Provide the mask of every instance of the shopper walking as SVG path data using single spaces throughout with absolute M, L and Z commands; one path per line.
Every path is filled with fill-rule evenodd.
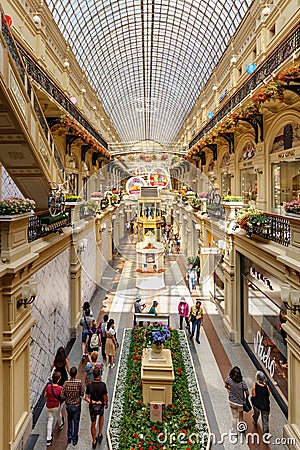
M 185 297 L 182 296 L 178 305 L 178 311 L 180 322 L 180 330 L 182 330 L 183 323 L 183 319 L 185 319 L 186 325 L 186 327 L 190 334 L 189 312 L 189 306 L 187 302 L 186 301 Z
M 73 366 L 70 370 L 71 379 L 65 382 L 62 389 L 61 396 L 62 400 L 65 400 L 68 420 L 68 429 L 67 433 L 68 441 L 68 445 L 72 441 L 74 446 L 76 446 L 78 442 L 78 433 L 81 411 L 81 400 L 84 394 L 84 388 L 83 384 L 81 380 L 76 378 L 77 372 L 77 368 Z
M 51 370 L 55 372 L 56 371 L 60 373 L 60 377 L 59 384 L 61 386 L 63 386 L 64 382 L 68 380 L 68 373 L 70 373 L 69 364 L 67 356 L 64 347 L 59 347 L 56 354 L 51 366 Z
M 200 301 L 196 301 L 195 305 L 191 307 L 190 313 L 189 320 L 192 324 L 192 331 L 190 337 L 191 341 L 193 338 L 196 330 L 196 341 L 199 345 L 200 343 L 200 333 L 201 323 L 203 326 L 203 310 Z
M 106 341 L 106 333 L 109 317 L 106 313 L 103 317 L 103 321 L 100 325 L 101 335 L 101 350 L 103 361 L 106 362 L 106 355 L 105 351 Z
M 243 421 L 243 405 L 245 401 L 245 396 L 248 397 L 249 393 L 248 388 L 246 384 L 243 380 L 242 374 L 240 368 L 235 365 L 231 370 L 228 377 L 225 381 L 225 387 L 229 393 L 229 404 L 231 409 L 232 417 L 232 427 L 235 432 L 238 431 L 238 423 Z
M 266 377 L 264 373 L 259 370 L 256 374 L 256 381 L 252 387 L 252 395 L 251 400 L 253 408 L 253 422 L 256 426 L 259 417 L 261 414 L 262 424 L 262 431 L 263 435 L 269 432 L 269 425 L 270 403 L 270 390 L 266 383 L 267 382 Z
M 195 282 L 196 272 L 194 266 L 193 268 L 193 264 L 189 264 L 189 267 L 187 271 L 186 277 L 188 281 L 189 289 L 190 293 L 192 294 L 195 286 Z
M 93 314 L 92 316 L 91 312 L 89 308 L 83 311 L 83 315 L 80 321 L 80 325 L 82 326 L 82 361 L 84 361 L 84 360 L 87 355 L 86 342 L 90 327 L 91 324 L 94 319 Z
M 104 409 L 108 409 L 108 398 L 106 384 L 100 380 L 100 369 L 97 367 L 95 367 L 93 373 L 94 380 L 87 386 L 85 398 L 89 404 L 89 408 L 91 423 L 92 447 L 94 450 L 99 442 L 99 445 L 103 438 L 102 432 L 104 421 Z M 98 429 L 98 438 L 96 435 L 96 424 L 97 416 L 99 416 Z
M 112 369 L 115 367 L 115 357 L 118 346 L 117 340 L 116 337 L 116 332 L 114 326 L 114 320 L 110 319 L 107 325 L 106 336 L 106 341 L 105 352 L 107 357 L 106 359 L 108 367 Z
M 99 348 L 101 344 L 101 330 L 97 326 L 96 320 L 92 320 L 87 336 L 86 341 L 86 351 L 87 351 L 90 362 L 91 362 L 91 353 L 94 351 L 98 352 Z
M 64 418 L 61 413 L 61 399 L 60 395 L 62 390 L 62 386 L 58 385 L 61 375 L 59 372 L 54 372 L 52 376 L 52 383 L 47 384 L 44 395 L 46 399 L 46 407 L 48 415 L 47 422 L 47 447 L 52 444 L 53 436 L 52 437 L 53 429 L 54 417 L 56 417 L 58 424 L 59 430 L 63 429 L 64 423 Z
M 98 351 L 93 351 L 91 354 L 91 362 L 89 362 L 87 363 L 85 368 L 86 376 L 86 381 L 85 379 L 86 384 L 88 384 L 94 380 L 94 378 L 93 371 L 95 367 L 98 367 L 100 370 L 100 375 L 102 378 L 103 370 L 103 364 L 99 362 L 98 361 Z

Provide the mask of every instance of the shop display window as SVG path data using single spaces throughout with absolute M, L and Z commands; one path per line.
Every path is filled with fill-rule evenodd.
M 273 209 L 274 213 L 281 214 L 283 211 L 283 207 L 286 202 L 290 202 L 293 200 L 300 200 L 300 161 L 285 161 L 281 162 L 272 164 L 273 197 Z
M 221 177 L 222 195 L 222 196 L 231 195 L 231 175 L 228 173 L 223 173 Z
M 241 170 L 241 193 L 244 202 L 250 204 L 250 206 L 252 201 L 256 203 L 257 197 L 257 175 L 253 167 Z
M 281 300 L 279 284 L 276 279 L 269 274 L 258 267 L 254 267 L 245 257 L 246 262 L 243 277 L 243 340 L 269 379 L 284 402 L 287 403 L 288 395 L 288 371 L 286 334 L 281 326 L 286 321 L 286 309 Z

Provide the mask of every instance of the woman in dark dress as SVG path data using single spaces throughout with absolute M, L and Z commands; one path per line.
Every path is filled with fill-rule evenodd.
M 252 387 L 252 395 L 251 400 L 254 412 L 252 418 L 253 418 L 253 422 L 256 426 L 259 417 L 261 414 L 262 424 L 262 430 L 263 434 L 269 433 L 269 426 L 270 404 L 270 391 L 267 385 L 267 381 L 266 377 L 264 373 L 259 370 L 256 374 L 256 381 Z
M 68 373 L 70 373 L 69 364 L 67 356 L 64 348 L 63 347 L 59 347 L 57 351 L 56 355 L 52 364 L 51 369 L 55 368 L 55 371 L 60 373 L 61 377 L 58 383 L 58 385 L 63 386 L 64 382 L 68 380 Z

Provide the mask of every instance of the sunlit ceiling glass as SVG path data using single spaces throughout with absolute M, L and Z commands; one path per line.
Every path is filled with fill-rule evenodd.
M 165 146 L 172 144 L 186 117 L 225 49 L 229 41 L 248 9 L 252 0 L 193 0 L 189 1 L 171 0 L 47 0 L 48 5 L 65 39 L 69 42 L 78 61 L 101 100 L 123 142 L 128 143 L 145 140 L 156 141 Z

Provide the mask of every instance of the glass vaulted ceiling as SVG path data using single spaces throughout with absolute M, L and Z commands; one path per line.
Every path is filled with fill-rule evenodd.
M 56 21 L 92 85 L 95 89 L 123 142 L 127 144 L 145 140 L 154 140 L 167 147 L 173 142 L 185 119 L 203 87 L 249 7 L 251 0 L 193 0 L 189 1 L 171 0 L 47 0 L 48 5 Z

